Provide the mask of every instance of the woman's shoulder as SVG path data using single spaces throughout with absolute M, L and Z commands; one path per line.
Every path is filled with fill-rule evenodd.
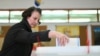
M 23 29 L 23 26 L 19 23 L 16 24 L 11 26 L 12 27 L 8 30 L 16 30 Z

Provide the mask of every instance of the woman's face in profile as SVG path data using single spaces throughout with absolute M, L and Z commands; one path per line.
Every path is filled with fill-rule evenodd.
M 37 11 L 33 11 L 30 17 L 27 18 L 27 20 L 30 26 L 34 28 L 36 26 L 40 23 L 39 22 L 41 16 L 39 12 Z

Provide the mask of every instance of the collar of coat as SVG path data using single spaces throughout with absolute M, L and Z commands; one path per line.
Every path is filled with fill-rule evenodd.
M 21 23 L 22 26 L 23 24 L 24 29 L 30 32 L 32 32 L 31 28 L 27 20 L 23 19 L 20 23 Z

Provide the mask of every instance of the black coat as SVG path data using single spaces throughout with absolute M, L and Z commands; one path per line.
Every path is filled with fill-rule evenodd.
M 26 20 L 21 20 L 23 21 L 19 23 L 14 25 L 14 26 L 11 27 L 5 37 L 2 49 L 0 53 L 0 56 L 30 56 L 31 54 L 33 43 L 37 42 L 37 36 L 39 36 L 41 42 L 42 41 L 50 41 L 50 38 L 48 38 L 48 34 L 49 30 L 40 32 L 32 32 L 31 28 Z

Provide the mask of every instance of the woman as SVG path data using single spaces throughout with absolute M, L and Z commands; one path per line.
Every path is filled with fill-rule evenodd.
M 47 30 L 48 31 L 36 32 L 32 32 L 31 27 L 34 27 L 38 24 L 40 24 L 39 19 L 40 21 L 41 13 L 41 9 L 33 7 L 31 7 L 27 9 L 22 13 L 22 16 L 23 18 L 21 22 L 16 24 L 11 27 L 5 37 L 5 38 L 2 49 L 0 53 L 0 56 L 30 56 L 31 54 L 33 44 L 32 46 L 32 44 L 39 41 L 37 41 L 37 35 L 39 37 L 40 41 L 50 41 L 50 39 L 55 37 L 59 39 L 60 39 L 60 41 L 61 45 L 65 45 L 68 40 L 68 37 L 65 35 L 59 32 Z

